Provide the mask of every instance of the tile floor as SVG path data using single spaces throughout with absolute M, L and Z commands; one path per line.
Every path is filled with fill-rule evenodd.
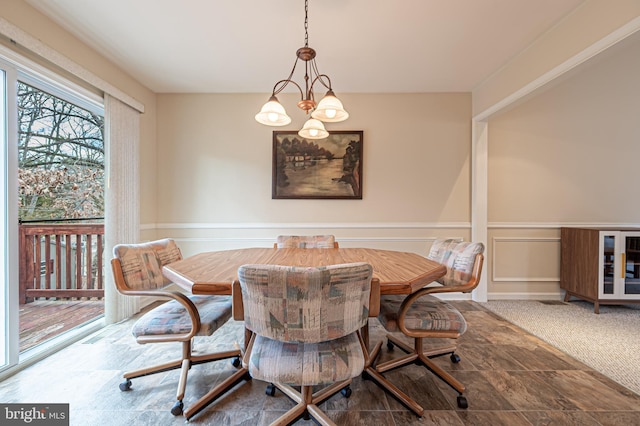
M 425 369 L 414 365 L 385 373 L 386 377 L 411 396 L 426 409 L 425 417 L 418 418 L 371 381 L 358 378 L 352 384 L 353 395 L 348 399 L 337 393 L 321 406 L 338 425 L 509 425 L 640 425 L 640 397 L 495 315 L 474 302 L 453 302 L 466 316 L 470 330 L 458 340 L 461 363 L 452 365 L 447 356 L 437 359 L 440 366 L 450 370 L 467 386 L 468 409 L 462 410 L 456 407 L 456 393 Z M 0 382 L 0 402 L 70 403 L 70 425 L 94 426 L 123 425 L 185 425 L 184 417 L 173 417 L 169 411 L 174 401 L 178 375 L 176 371 L 135 379 L 131 391 L 122 393 L 118 388 L 123 370 L 156 363 L 179 355 L 179 344 L 137 345 L 130 334 L 131 320 L 109 327 Z M 265 395 L 265 382 L 250 380 L 239 384 L 230 392 L 190 420 L 190 424 L 217 425 L 266 425 L 293 405 L 280 391 L 273 397 Z M 229 360 L 195 366 L 191 369 L 185 402 L 187 406 L 234 371 Z M 242 343 L 242 323 L 230 322 L 211 338 L 197 340 L 195 348 L 204 351 L 233 347 L 233 342 Z M 384 331 L 375 320 L 370 331 L 372 344 L 384 337 Z M 382 348 L 381 360 L 392 358 L 395 352 Z M 295 425 L 314 424 L 301 419 Z

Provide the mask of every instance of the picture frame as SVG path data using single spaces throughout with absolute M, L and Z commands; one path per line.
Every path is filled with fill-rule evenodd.
M 362 199 L 363 153 L 363 131 L 331 131 L 327 138 L 317 140 L 303 138 L 295 131 L 273 131 L 272 199 Z

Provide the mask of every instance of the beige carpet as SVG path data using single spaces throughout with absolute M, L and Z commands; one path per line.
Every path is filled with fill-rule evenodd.
M 486 308 L 605 375 L 640 395 L 640 305 L 608 306 L 600 306 L 600 314 L 594 314 L 593 304 L 580 301 L 573 301 L 568 303 L 552 301 L 525 301 L 499 300 L 480 304 Z

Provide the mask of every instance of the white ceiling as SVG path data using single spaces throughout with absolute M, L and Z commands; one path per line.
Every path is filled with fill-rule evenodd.
M 320 72 L 330 76 L 335 93 L 420 92 L 469 92 L 585 1 L 576 0 L 309 0 L 309 46 L 317 51 L 316 61 Z M 295 51 L 304 45 L 304 0 L 26 0 L 33 6 L 104 55 L 154 92 L 270 93 L 276 81 L 287 77 L 295 60 Z M 299 66 L 293 79 L 302 83 L 303 67 Z

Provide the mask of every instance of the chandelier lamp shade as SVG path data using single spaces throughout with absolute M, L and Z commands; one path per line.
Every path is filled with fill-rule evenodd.
M 313 118 L 306 121 L 302 129 L 297 133 L 302 137 L 308 139 L 321 139 L 326 138 L 329 134 L 321 121 Z
M 308 0 L 305 0 L 305 45 L 297 50 L 295 63 L 287 79 L 278 81 L 274 86 L 271 97 L 263 106 L 255 118 L 259 123 L 270 126 L 285 126 L 291 123 L 292 119 L 287 114 L 285 109 L 279 101 L 276 96 L 290 84 L 296 87 L 300 93 L 301 99 L 296 105 L 311 116 L 305 123 L 303 127 L 298 133 L 301 137 L 309 139 L 322 139 L 327 137 L 329 133 L 325 129 L 323 122 L 340 122 L 346 120 L 349 116 L 342 103 L 335 95 L 332 89 L 330 78 L 325 74 L 320 74 L 315 61 L 316 51 L 308 46 Z M 300 60 L 305 64 L 304 82 L 303 86 L 292 80 L 296 67 Z M 327 90 L 325 96 L 316 104 L 314 93 L 314 85 L 321 85 Z
M 267 103 L 264 104 L 260 111 L 255 117 L 258 122 L 265 125 L 274 126 L 284 126 L 289 124 L 292 120 L 286 113 L 285 109 L 279 102 L 274 93 L 269 99 Z

